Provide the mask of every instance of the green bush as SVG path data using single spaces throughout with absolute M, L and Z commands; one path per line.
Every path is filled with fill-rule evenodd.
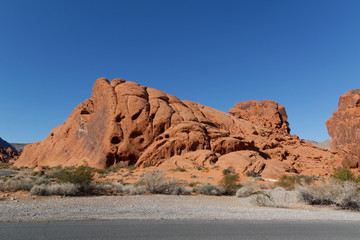
M 294 190 L 296 185 L 302 185 L 300 186 L 312 184 L 311 183 L 313 182 L 313 177 L 309 176 L 302 175 L 298 175 L 292 176 L 282 175 L 277 183 L 277 185 L 286 189 L 287 190 Z
M 151 167 L 156 165 L 153 164 L 147 164 L 142 167 L 145 168 Z
M 127 169 L 130 171 L 134 170 L 136 168 L 135 165 L 136 164 L 132 164 L 128 166 L 127 165 Z
M 220 196 L 225 194 L 225 190 L 224 187 L 220 186 L 215 186 L 208 184 L 203 185 L 203 186 L 196 190 L 196 193 L 201 194 L 207 195 L 211 195 Z
M 239 188 L 241 188 L 241 184 L 238 183 L 238 179 L 239 179 L 238 175 L 234 172 L 232 168 L 228 168 L 228 169 L 223 170 L 223 177 L 219 184 L 221 186 L 225 189 L 225 194 L 228 195 L 234 195 Z
M 246 176 L 251 177 L 255 177 L 253 178 L 260 177 L 262 176 L 258 173 L 254 172 L 254 170 L 250 170 L 252 171 L 247 171 L 246 174 Z
M 222 173 L 224 175 L 231 174 L 235 174 L 235 170 L 230 166 L 228 168 L 223 170 Z
M 334 171 L 333 175 L 331 177 L 339 181 L 346 181 L 359 182 L 360 179 L 355 177 L 355 176 L 351 171 L 349 165 L 345 164 L 344 166 L 339 168 L 335 168 Z
M 183 168 L 178 167 L 178 168 L 171 170 L 174 171 L 186 172 L 186 170 L 187 169 Z
M 88 192 L 92 190 L 89 188 L 91 183 L 92 183 L 94 175 L 94 171 L 93 169 L 86 166 L 81 166 L 73 170 L 65 169 L 64 169 L 59 172 L 57 177 L 60 182 L 63 183 L 70 183 L 74 184 L 78 186 L 81 192 Z

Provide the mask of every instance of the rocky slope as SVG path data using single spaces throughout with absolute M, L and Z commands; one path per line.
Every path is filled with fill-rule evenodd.
M 0 139 L 0 162 L 8 162 L 17 158 L 19 154 L 13 146 L 1 138 Z
M 0 148 L 5 148 L 5 149 L 9 148 L 14 151 L 16 151 L 16 149 L 10 144 L 6 141 L 1 138 L 0 139 Z
M 360 139 L 360 89 L 356 89 L 346 93 L 340 97 L 338 106 L 338 110 L 334 111 L 333 115 L 326 123 L 328 130 L 329 134 L 333 140 L 331 146 L 345 156 L 346 159 L 351 162 L 351 167 L 355 168 L 359 167 L 360 155 L 360 147 L 359 143 Z
M 325 176 L 332 172 L 334 166 L 338 166 L 341 161 L 336 154 L 313 146 L 301 140 L 296 135 L 290 135 L 285 108 L 272 101 L 237 103 L 229 114 L 189 101 L 182 101 L 175 97 L 159 90 L 145 87 L 133 82 L 115 79 L 110 82 L 104 78 L 100 78 L 95 82 L 91 98 L 76 107 L 68 119 L 60 126 L 51 131 L 50 135 L 42 141 L 26 146 L 20 158 L 15 165 L 31 167 L 42 166 L 70 166 L 86 164 L 98 168 L 105 168 L 118 164 L 125 166 L 133 163 L 138 167 L 150 165 L 168 169 L 179 168 L 193 168 L 217 166 L 221 169 L 231 166 L 239 173 L 243 174 L 248 171 L 255 171 L 265 177 L 276 178 L 285 173 L 296 173 Z

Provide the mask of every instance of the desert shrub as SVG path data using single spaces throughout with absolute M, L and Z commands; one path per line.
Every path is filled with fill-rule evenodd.
M 356 210 L 360 210 L 360 199 L 359 184 L 353 181 L 340 181 L 336 179 L 332 179 L 330 178 L 327 182 L 320 185 L 313 185 L 307 188 L 305 187 L 298 187 L 298 197 L 303 201 L 308 204 L 313 205 L 333 205 L 345 209 Z
M 128 166 L 127 165 L 127 169 L 130 171 L 134 170 L 136 168 L 135 165 L 136 164 L 132 164 Z
M 117 164 L 112 166 L 107 169 L 107 172 L 118 172 L 119 170 L 120 169 L 124 167 L 125 166 L 121 163 L 119 163 Z M 130 165 L 133 166 L 135 169 L 135 165 Z
M 137 186 L 130 184 L 123 186 L 123 192 L 128 194 L 131 195 L 142 195 L 146 193 L 146 189 L 147 190 L 145 186 L 141 185 L 137 185 Z
M 5 187 L 6 181 L 2 179 L 0 179 L 0 191 L 4 191 L 5 189 Z
M 201 182 L 196 181 L 198 182 L 193 182 L 189 183 L 190 188 L 191 187 L 194 187 Z
M 247 182 L 242 183 L 242 187 L 241 188 L 237 190 L 235 195 L 240 198 L 243 197 L 247 197 L 254 194 L 259 193 L 259 189 L 255 184 L 255 183 L 251 181 L 247 181 Z
M 20 177 L 16 176 L 16 177 L 10 179 L 5 182 L 4 190 L 7 191 L 12 191 L 12 192 L 21 190 L 28 191 L 32 189 L 32 188 L 35 184 L 36 178 L 30 177 Z
M 0 162 L 0 169 L 6 169 L 11 168 L 14 163 L 12 162 L 4 163 L 6 162 Z
M 145 168 L 151 167 L 156 165 L 153 164 L 147 164 L 142 167 Z
M 113 190 L 115 193 L 124 193 L 124 185 L 120 183 L 114 183 L 112 184 Z
M 58 180 L 62 183 L 70 183 L 74 184 L 78 186 L 81 192 L 86 193 L 90 193 L 92 189 L 91 182 L 92 184 L 94 174 L 93 169 L 86 166 L 81 166 L 75 169 L 66 169 L 60 170 L 60 171 L 57 176 Z
M 108 173 L 109 172 L 103 169 L 94 169 L 94 170 L 97 174 L 104 175 Z
M 251 177 L 255 177 L 253 178 L 260 177 L 262 176 L 258 173 L 254 172 L 254 170 L 250 170 L 252 171 L 247 171 L 246 174 L 246 176 Z
M 154 170 L 156 171 L 150 171 L 143 174 L 139 177 L 137 182 L 136 185 L 140 185 L 145 186 L 146 190 L 154 194 L 171 194 L 176 195 L 181 194 L 185 194 L 187 191 L 181 186 L 179 181 L 173 178 L 169 179 L 170 178 L 165 178 L 164 175 L 163 171 L 159 170 Z
M 191 175 L 190 178 L 200 178 L 202 176 L 198 175 Z
M 360 179 L 355 177 L 355 176 L 351 171 L 349 165 L 345 164 L 344 166 L 339 168 L 335 168 L 334 171 L 333 175 L 331 177 L 337 180 L 342 181 L 346 181 L 359 182 Z
M 233 170 L 230 166 L 228 169 L 223 170 L 223 177 L 219 184 L 221 186 L 225 189 L 225 194 L 228 195 L 234 195 L 236 192 L 241 186 L 238 182 L 239 177 L 238 176 Z
M 186 170 L 187 169 L 183 168 L 178 167 L 178 168 L 171 170 L 174 171 L 186 172 Z
M 296 185 L 308 185 L 312 183 L 313 181 L 313 177 L 309 176 L 302 175 L 298 175 L 292 176 L 282 175 L 277 183 L 277 185 L 286 189 L 287 190 L 294 190 Z
M 270 193 L 266 193 L 262 192 L 260 193 L 259 193 L 253 201 L 252 203 L 259 206 L 267 206 L 274 207 L 275 205 L 272 195 Z
M 93 194 L 108 194 L 114 192 L 114 186 L 112 184 L 106 183 L 91 183 L 89 188 L 90 188 Z
M 50 184 L 50 180 L 48 178 L 44 177 L 40 177 L 35 180 L 35 185 Z
M 236 174 L 234 169 L 230 166 L 228 168 L 223 170 L 222 173 L 223 175 L 232 174 Z
M 196 190 L 196 193 L 201 194 L 207 195 L 211 195 L 220 196 L 225 194 L 225 190 L 224 187 L 220 186 L 216 186 L 208 184 L 203 185 L 203 186 Z
M 70 183 L 61 183 L 63 184 L 59 184 L 47 185 L 49 184 L 36 185 L 30 190 L 30 194 L 35 195 L 46 196 L 55 195 L 70 196 L 74 196 L 79 195 L 80 192 L 79 187 L 74 184 Z

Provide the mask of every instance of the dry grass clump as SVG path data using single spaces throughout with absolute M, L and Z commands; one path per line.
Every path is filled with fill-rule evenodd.
M 123 195 L 123 194 L 134 195 L 142 195 L 146 193 L 146 189 L 145 186 L 136 186 L 132 184 L 128 184 L 124 185 L 120 183 L 114 183 L 110 185 L 113 193 Z
M 196 193 L 201 194 L 207 195 L 211 195 L 220 196 L 225 194 L 225 188 L 221 186 L 216 186 L 208 184 L 203 185 L 203 186 L 196 190 Z
M 47 184 L 36 185 L 30 190 L 30 194 L 34 195 L 47 196 L 53 195 L 70 196 L 74 196 L 79 195 L 80 191 L 79 187 L 74 184 L 70 183 L 63 183 L 61 184 L 51 184 L 53 185 Z
M 307 188 L 305 187 L 298 187 L 299 197 L 303 201 L 308 204 L 315 205 L 332 205 L 344 209 L 356 210 L 360 210 L 360 197 L 359 184 L 353 181 L 341 181 L 331 178 L 327 182 L 320 185 L 313 185 Z
M 25 172 L 24 173 L 20 173 L 14 176 L 15 177 L 4 178 L 0 183 L 0 190 L 4 191 L 8 191 L 13 192 L 21 190 L 25 191 L 29 191 L 35 184 L 37 180 L 37 178 L 35 177 L 29 176 L 29 174 Z
M 168 178 L 164 177 L 164 172 L 161 170 L 156 170 L 154 171 L 150 171 L 143 174 L 139 177 L 135 186 L 144 186 L 147 191 L 153 194 L 173 194 L 171 195 L 187 194 L 190 192 L 179 184 L 181 183 L 176 179 L 174 178 Z
M 141 185 L 137 186 L 136 185 L 128 184 L 129 185 L 125 185 L 123 189 L 123 193 L 125 193 L 131 195 L 141 195 L 145 194 L 147 189 L 146 188 L 146 187 Z

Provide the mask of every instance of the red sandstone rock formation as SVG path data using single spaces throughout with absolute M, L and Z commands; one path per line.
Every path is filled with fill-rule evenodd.
M 230 164 L 241 173 L 252 170 L 261 174 L 265 177 L 276 178 L 285 173 L 299 173 L 311 175 L 324 175 L 329 174 L 339 161 L 331 152 L 319 149 L 308 144 L 289 134 L 289 130 L 285 109 L 273 101 L 264 101 L 260 104 L 252 101 L 249 107 L 241 103 L 231 110 L 232 115 L 189 101 L 182 101 L 175 97 L 158 90 L 145 87 L 133 82 L 126 82 L 121 79 L 113 79 L 110 84 L 107 79 L 101 78 L 95 82 L 91 98 L 76 107 L 68 119 L 60 126 L 51 131 L 50 135 L 42 141 L 25 147 L 21 156 L 14 165 L 31 167 L 42 166 L 55 166 L 59 165 L 68 166 L 87 164 L 97 168 L 105 168 L 117 164 L 127 165 L 135 163 L 137 167 L 150 164 L 165 168 L 211 166 L 217 165 L 222 168 L 227 168 Z M 258 115 L 262 116 L 260 121 L 256 121 Z
M 0 162 L 4 162 L 6 163 L 10 161 L 11 160 L 16 160 L 19 155 L 19 154 L 13 146 L 1 138 L 0 139 Z
M 255 124 L 274 131 L 284 133 L 290 133 L 289 123 L 287 121 L 287 115 L 284 107 L 273 101 L 267 100 L 263 100 L 261 103 L 256 100 L 249 100 L 251 101 L 240 102 L 235 104 L 234 108 L 230 109 L 229 113 L 235 117 L 247 120 Z
M 331 136 L 333 140 L 331 146 L 345 156 L 346 159 L 351 162 L 351 167 L 355 168 L 359 167 L 360 155 L 360 143 L 359 145 L 360 137 L 360 88 L 346 93 L 340 97 L 338 106 L 338 110 L 334 111 L 333 115 L 326 123 L 328 130 L 329 135 Z
M 19 153 L 15 151 L 13 151 L 10 147 L 8 148 L 4 148 L 0 147 L 0 162 L 6 163 L 12 160 L 16 160 L 19 155 Z

